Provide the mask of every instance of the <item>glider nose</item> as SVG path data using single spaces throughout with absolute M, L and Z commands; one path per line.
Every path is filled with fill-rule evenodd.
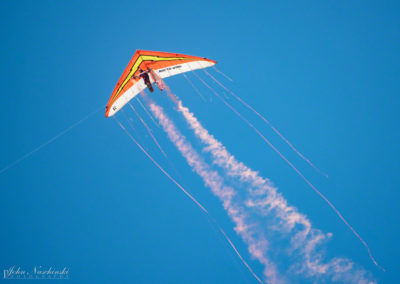
M 107 106 L 106 108 L 105 117 L 109 117 L 113 116 L 116 112 L 117 108 L 116 110 L 116 107 L 112 107 L 112 108 Z

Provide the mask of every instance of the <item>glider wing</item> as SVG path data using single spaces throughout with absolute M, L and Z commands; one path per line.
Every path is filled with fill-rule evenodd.
M 193 70 L 206 68 L 216 64 L 216 62 L 205 58 L 186 55 L 173 53 L 138 50 L 137 50 L 122 75 L 113 91 L 106 108 L 106 117 L 109 117 L 113 115 L 117 112 L 127 103 L 139 93 L 147 87 L 142 78 L 139 77 L 140 69 L 145 70 L 151 69 L 153 71 L 161 78 L 165 78 Z M 153 76 L 149 76 L 151 83 L 155 82 Z

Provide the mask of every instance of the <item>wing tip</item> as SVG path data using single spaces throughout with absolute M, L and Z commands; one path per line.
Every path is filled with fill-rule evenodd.
M 112 112 L 110 115 L 110 109 L 111 109 L 107 104 L 105 114 L 106 119 L 107 118 L 113 116 Z

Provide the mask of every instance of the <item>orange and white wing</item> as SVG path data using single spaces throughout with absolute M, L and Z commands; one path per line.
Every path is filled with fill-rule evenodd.
M 134 77 L 140 74 L 139 69 L 146 70 L 149 68 L 153 70 L 160 78 L 165 78 L 193 70 L 206 68 L 214 65 L 217 63 L 212 60 L 200 57 L 186 55 L 173 53 L 149 51 L 137 50 L 122 75 L 113 91 L 106 108 L 106 117 L 110 117 L 119 111 L 122 107 L 143 90 L 147 87 L 144 82 L 140 77 Z M 150 77 L 151 84 L 154 81 L 151 75 Z

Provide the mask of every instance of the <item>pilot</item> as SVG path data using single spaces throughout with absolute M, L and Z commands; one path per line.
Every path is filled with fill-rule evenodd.
M 139 69 L 140 73 L 139 75 L 142 79 L 143 77 L 144 82 L 150 91 L 151 92 L 155 91 L 154 90 L 149 77 L 148 72 L 150 72 L 150 69 L 149 69 L 146 71 L 145 71 L 141 69 Z
M 142 79 L 143 78 L 144 81 L 146 85 L 150 84 L 150 79 L 148 74 L 147 71 L 145 71 L 141 69 L 139 69 L 140 73 L 139 75 Z

